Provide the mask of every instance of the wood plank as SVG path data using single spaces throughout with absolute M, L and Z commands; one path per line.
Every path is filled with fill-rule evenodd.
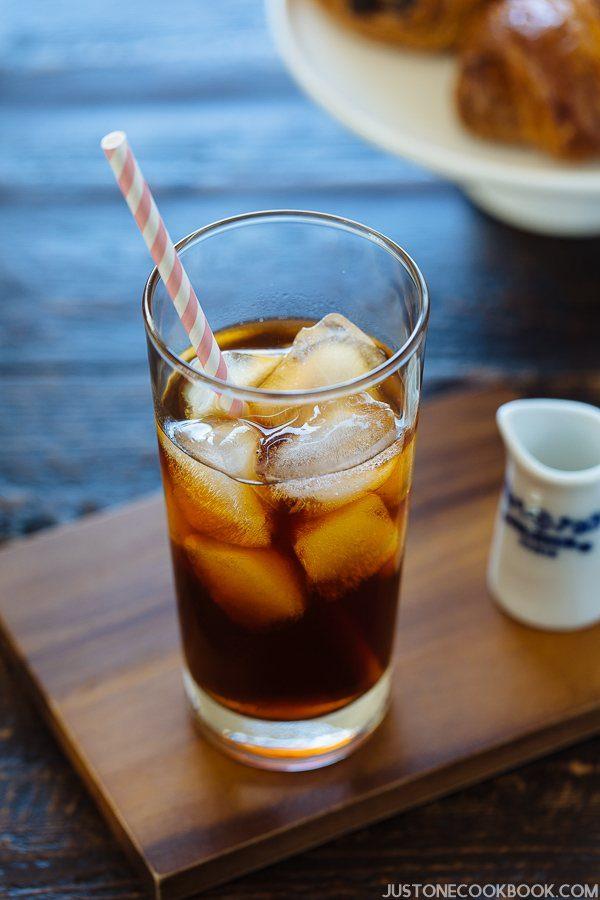
M 14 137 L 3 156 L 0 177 L 10 187 L 78 192 L 93 185 L 112 190 L 103 161 L 97 150 L 99 137 L 119 121 L 142 152 L 143 165 L 155 188 L 214 189 L 300 185 L 374 183 L 428 183 L 438 180 L 415 165 L 404 163 L 367 146 L 307 101 L 286 73 L 268 35 L 261 5 L 229 0 L 227 11 L 178 0 L 176 15 L 149 11 L 139 0 L 128 8 L 130 16 L 126 23 L 117 5 L 104 4 L 93 41 L 89 32 L 90 10 L 76 17 L 71 9 L 64 20 L 49 21 L 43 10 L 3 17 L 2 81 L 5 113 L 4 125 Z M 377 159 L 377 165 L 361 166 L 364 159 Z M 130 27 L 138 16 L 145 28 Z
M 182 235 L 211 220 L 253 208 L 284 205 L 318 208 L 364 221 L 394 238 L 414 256 L 425 274 L 431 290 L 432 310 L 426 363 L 431 374 L 465 378 L 474 371 L 546 375 L 576 373 L 597 373 L 597 348 L 600 342 L 596 264 L 600 242 L 564 242 L 521 235 L 476 214 L 456 189 L 446 186 L 443 192 L 385 193 L 290 190 L 204 195 L 196 190 L 185 196 L 167 194 L 159 199 L 173 234 Z M 85 202 L 46 202 L 27 207 L 26 213 L 15 202 L 3 211 L 3 221 L 12 243 L 0 246 L 0 287 L 11 302 L 4 304 L 0 316 L 0 348 L 3 372 L 24 372 L 29 366 L 74 365 L 93 373 L 95 366 L 143 364 L 146 355 L 139 308 L 142 287 L 149 270 L 146 250 L 131 225 L 129 213 L 113 190 L 110 201 L 86 197 L 95 212 L 92 218 Z M 53 242 L 31 243 L 31 232 L 50 233 L 58 219 L 69 226 L 57 249 Z M 27 272 L 43 276 L 43 289 Z M 77 271 L 77 279 L 65 280 L 65 271 Z M 32 320 L 31 303 L 39 314 Z
M 179 679 L 179 654 L 160 499 L 156 499 L 13 545 L 0 554 L 0 605 L 5 640 L 28 676 L 58 735 L 129 851 L 144 863 L 161 896 L 176 897 L 412 805 L 594 732 L 600 726 L 600 673 L 595 662 L 600 644 L 600 627 L 564 636 L 537 632 L 514 623 L 497 611 L 485 596 L 484 568 L 503 461 L 492 413 L 508 393 L 488 390 L 438 398 L 426 406 L 421 426 L 413 510 L 399 630 L 399 657 L 391 715 L 367 745 L 351 758 L 326 770 L 290 776 L 254 771 L 225 758 L 196 737 L 186 712 Z

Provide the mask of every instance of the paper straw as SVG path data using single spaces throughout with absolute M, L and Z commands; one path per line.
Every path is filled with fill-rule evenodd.
M 101 140 L 101 146 L 112 169 L 116 180 L 143 237 L 199 360 L 202 372 L 227 381 L 227 365 L 185 270 L 178 255 L 144 177 L 129 145 L 125 133 L 120 130 L 108 134 Z M 223 410 L 233 416 L 242 415 L 246 405 L 241 401 L 219 393 L 219 403 Z

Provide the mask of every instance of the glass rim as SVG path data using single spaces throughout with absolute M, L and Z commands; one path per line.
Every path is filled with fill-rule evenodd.
M 175 243 L 177 251 L 183 251 L 213 234 L 256 221 L 304 221 L 308 224 L 319 223 L 355 234 L 379 246 L 395 257 L 408 273 L 417 289 L 419 308 L 417 320 L 406 340 L 392 355 L 377 367 L 356 378 L 330 385 L 309 390 L 266 391 L 258 387 L 243 387 L 207 374 L 194 367 L 174 352 L 160 336 L 152 315 L 152 303 L 155 291 L 161 279 L 157 267 L 153 268 L 145 284 L 142 299 L 142 313 L 147 336 L 154 348 L 169 365 L 190 381 L 200 383 L 221 394 L 250 402 L 264 402 L 279 403 L 295 401 L 301 404 L 333 399 L 358 391 L 367 390 L 390 376 L 413 357 L 423 342 L 428 322 L 430 306 L 427 284 L 419 268 L 410 255 L 399 245 L 374 229 L 344 217 L 309 210 L 273 209 L 243 213 L 212 222 L 193 232 Z

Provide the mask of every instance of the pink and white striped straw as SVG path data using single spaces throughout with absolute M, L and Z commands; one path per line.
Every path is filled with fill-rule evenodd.
M 195 351 L 203 371 L 208 375 L 227 380 L 227 365 L 185 270 L 178 255 L 144 177 L 129 145 L 125 133 L 120 130 L 108 134 L 101 140 L 101 146 L 112 169 L 116 180 L 145 241 Z M 223 410 L 233 416 L 242 415 L 246 405 L 241 401 L 219 393 L 219 403 Z

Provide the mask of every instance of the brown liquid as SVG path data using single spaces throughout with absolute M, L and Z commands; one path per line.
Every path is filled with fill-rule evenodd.
M 353 501 L 326 520 L 315 509 L 295 511 L 273 499 L 268 486 L 242 488 L 255 493 L 268 511 L 272 527 L 272 543 L 265 556 L 265 566 L 271 569 L 271 552 L 284 560 L 290 576 L 302 597 L 303 613 L 258 629 L 231 617 L 229 607 L 214 596 L 220 591 L 219 578 L 207 581 L 188 547 L 197 530 L 177 488 L 177 471 L 169 461 L 163 433 L 160 450 L 171 532 L 171 540 L 183 646 L 187 667 L 198 685 L 226 707 L 258 718 L 281 720 L 313 718 L 344 706 L 371 688 L 390 664 L 407 511 L 413 440 L 406 435 L 402 450 L 387 467 L 392 469 L 386 481 L 367 495 L 366 503 Z M 392 529 L 398 541 L 392 555 L 377 562 L 377 570 L 362 578 L 315 584 L 307 575 L 294 547 L 299 531 L 321 521 L 344 520 L 345 533 L 352 532 L 352 516 L 356 510 L 357 549 L 360 553 L 360 534 L 365 528 L 365 505 L 382 513 L 387 535 Z M 287 346 L 304 322 L 262 322 L 233 328 L 217 336 L 222 349 L 273 348 Z M 171 383 L 163 399 L 175 417 L 181 416 L 180 380 Z M 206 528 L 200 546 L 218 547 L 219 554 L 228 554 L 227 543 L 209 544 L 215 536 Z M 253 558 L 253 548 L 232 548 L 231 555 Z

